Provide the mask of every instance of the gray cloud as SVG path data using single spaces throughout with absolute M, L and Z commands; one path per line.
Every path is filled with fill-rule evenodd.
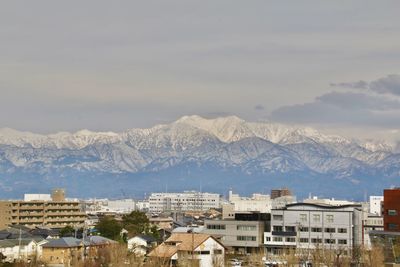
M 379 96 L 370 95 L 362 93 L 342 92 L 333 92 L 317 97 L 313 102 L 297 105 L 283 106 L 273 111 L 270 116 L 272 120 L 292 123 L 315 124 L 330 125 L 328 124 L 343 125 L 347 125 L 363 127 L 367 126 L 376 127 L 393 128 L 400 127 L 400 102 L 394 100 Z
M 257 111 L 262 111 L 266 108 L 262 105 L 260 104 L 257 105 L 253 108 Z
M 342 87 L 346 88 L 359 89 L 367 89 L 373 92 L 381 94 L 390 94 L 400 96 L 400 75 L 394 74 L 392 74 L 385 77 L 369 82 L 361 80 L 357 82 L 343 83 L 331 83 L 331 86 Z
M 316 101 L 319 101 L 323 103 L 350 110 L 391 110 L 400 109 L 400 102 L 394 99 L 390 99 L 385 97 L 375 96 L 363 93 L 341 92 L 332 92 L 323 95 L 316 98 Z

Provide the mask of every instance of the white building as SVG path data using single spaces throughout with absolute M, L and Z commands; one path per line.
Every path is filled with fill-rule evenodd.
M 169 262 L 170 266 L 175 266 L 182 260 L 183 262 L 192 260 L 198 262 L 199 267 L 214 267 L 224 266 L 225 248 L 222 244 L 213 237 L 207 234 L 187 233 L 174 233 L 167 240 L 153 250 L 149 255 L 150 257 L 161 258 L 165 262 Z
M 136 203 L 134 199 L 121 199 L 119 200 L 108 200 L 107 205 L 108 209 L 111 211 L 118 213 L 129 213 L 135 210 L 136 210 Z
M 238 194 L 234 194 L 231 189 L 229 192 L 229 199 L 228 199 L 230 203 L 234 204 L 234 210 L 237 211 L 258 211 L 262 213 L 269 213 L 271 210 L 272 206 L 272 202 L 270 196 L 271 195 L 267 195 L 255 193 L 250 197 L 242 197 Z
M 321 199 L 316 196 L 314 196 L 314 197 L 306 199 L 303 200 L 303 203 L 318 204 L 324 205 L 337 206 L 350 205 L 357 204 L 356 202 L 345 200 L 339 200 L 332 198 L 331 199 L 325 198 L 321 198 Z
M 278 253 L 285 248 L 291 247 L 301 249 L 313 249 L 317 247 L 323 247 L 331 249 L 338 249 L 349 250 L 355 245 L 361 245 L 363 242 L 363 235 L 362 222 L 365 215 L 365 212 L 360 204 L 336 206 L 310 203 L 297 203 L 288 205 L 284 208 L 271 210 L 271 232 L 264 232 L 264 243 L 268 252 L 273 254 Z
M 157 241 L 154 237 L 146 235 L 138 235 L 136 236 L 131 238 L 127 240 L 127 242 L 128 250 L 134 253 L 139 256 L 143 256 L 147 254 L 151 248 L 152 249 L 157 246 Z
M 270 213 L 272 208 L 278 208 L 283 207 L 288 204 L 296 202 L 296 196 L 286 196 L 278 197 L 274 199 L 271 199 L 270 195 L 255 193 L 250 197 L 243 197 L 238 194 L 234 194 L 230 189 L 228 199 L 230 203 L 234 205 L 234 212 L 245 212 L 250 211 L 264 213 Z
M 52 201 L 51 194 L 24 194 L 24 201 Z
M 38 249 L 37 242 L 32 239 L 6 239 L 4 240 L 0 240 L 0 251 L 6 258 L 3 260 L 6 262 L 13 262 L 19 259 L 24 260 L 34 260 L 39 257 L 38 253 Z
M 384 197 L 382 196 L 370 196 L 369 207 L 369 211 L 372 215 L 373 214 L 381 216 L 382 214 L 382 203 L 384 199 Z
M 182 193 L 152 193 L 149 198 L 149 211 L 154 213 L 158 213 L 166 211 L 204 211 L 206 210 L 220 208 L 220 195 L 213 193 L 207 193 L 192 191 L 186 191 Z

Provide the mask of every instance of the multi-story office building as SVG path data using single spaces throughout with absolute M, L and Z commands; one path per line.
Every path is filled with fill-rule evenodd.
M 338 206 L 334 206 L 308 203 L 297 203 L 288 205 L 283 209 L 272 209 L 271 214 L 271 232 L 264 232 L 264 241 L 267 252 L 275 254 L 286 248 L 310 249 L 321 248 L 338 248 L 346 250 L 350 249 L 355 245 L 361 245 L 363 241 L 362 221 L 364 214 L 362 205 L 358 204 Z
M 149 198 L 149 211 L 154 213 L 158 213 L 166 211 L 204 211 L 206 210 L 220 208 L 220 195 L 213 193 L 207 193 L 192 191 L 186 191 L 182 193 L 152 193 Z
M 83 225 L 86 218 L 85 213 L 81 211 L 80 203 L 76 201 L 65 201 L 64 190 L 56 189 L 52 191 L 51 200 L 31 200 L 27 201 L 23 200 L 12 200 L 0 201 L 0 228 L 4 228 L 10 225 L 22 225 L 30 227 L 43 226 L 54 228 L 61 228 L 68 225 L 75 226 L 79 226 Z
M 395 188 L 393 189 L 385 189 L 384 192 L 384 202 L 383 206 L 384 210 L 383 214 L 384 220 L 384 229 L 385 231 L 396 232 L 400 232 L 400 188 Z
M 263 250 L 263 233 L 268 229 L 270 217 L 269 214 L 247 212 L 249 213 L 235 213 L 232 218 L 217 220 L 204 220 L 204 233 L 214 236 L 220 239 L 224 246 L 231 248 L 238 252 L 245 253 L 253 252 L 256 250 Z

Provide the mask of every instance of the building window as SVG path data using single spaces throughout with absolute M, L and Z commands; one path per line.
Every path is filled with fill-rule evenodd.
M 312 238 L 311 241 L 311 243 L 322 243 L 322 239 L 318 238 Z
M 222 250 L 220 249 L 214 249 L 213 253 L 216 255 L 221 255 L 222 254 Z
M 283 215 L 273 215 L 273 220 L 280 221 L 284 220 L 283 219 Z
M 285 229 L 286 232 L 295 232 L 296 230 L 295 231 L 295 226 L 286 226 Z
M 311 232 L 322 232 L 322 228 L 316 227 L 312 227 L 311 230 Z
M 392 223 L 388 223 L 388 229 L 391 230 L 397 230 L 398 228 L 398 224 Z
M 300 222 L 307 222 L 307 214 L 300 214 Z
M 256 226 L 254 225 L 238 225 L 237 228 L 237 230 L 242 231 L 254 231 L 256 230 Z
M 347 233 L 347 228 L 338 228 L 338 233 Z
M 300 243 L 309 243 L 309 239 L 307 238 L 300 238 Z
M 283 231 L 283 227 L 282 226 L 278 226 L 274 225 L 273 227 L 273 231 L 282 232 Z
M 273 241 L 276 242 L 282 242 L 283 241 L 282 237 L 273 237 Z
M 388 211 L 388 215 L 391 216 L 397 216 L 397 210 L 395 210 L 389 209 Z
M 304 227 L 300 226 L 299 230 L 301 231 L 299 232 L 309 232 L 309 228 L 308 227 Z
M 265 241 L 267 242 L 271 241 L 271 237 L 265 237 Z
M 296 242 L 296 239 L 293 237 L 287 237 L 286 240 L 286 242 L 294 242 L 292 243 Z
M 336 243 L 335 239 L 325 239 L 325 243 L 328 244 L 335 244 Z
M 345 239 L 338 239 L 338 244 L 345 245 L 347 244 L 347 240 Z
M 207 224 L 207 229 L 218 230 L 225 230 L 226 228 L 226 226 L 222 224 L 209 224 L 208 226 Z
M 237 236 L 237 241 L 256 241 L 256 236 Z
M 331 223 L 335 222 L 334 221 L 334 216 L 332 215 L 326 215 L 326 222 Z
M 335 228 L 326 228 L 324 229 L 326 233 L 335 233 Z
M 320 214 L 313 214 L 313 222 L 320 222 L 320 218 L 321 220 L 320 215 Z

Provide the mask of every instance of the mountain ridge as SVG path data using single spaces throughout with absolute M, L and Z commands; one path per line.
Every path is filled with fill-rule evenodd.
M 237 177 L 238 183 L 242 183 L 244 192 L 257 191 L 261 185 L 291 186 L 300 182 L 294 179 L 288 181 L 285 177 L 300 177 L 305 180 L 310 180 L 312 176 L 315 181 L 324 180 L 334 184 L 339 181 L 350 188 L 374 191 L 376 183 L 386 186 L 397 182 L 400 172 L 400 155 L 394 152 L 392 146 L 372 140 L 365 142 L 334 135 L 325 135 L 312 128 L 288 126 L 283 124 L 258 122 L 248 122 L 235 116 L 207 119 L 195 115 L 183 117 L 171 123 L 159 125 L 146 129 L 130 129 L 119 133 L 111 132 L 93 132 L 85 129 L 74 133 L 64 132 L 46 135 L 21 132 L 6 128 L 0 129 L 0 193 L 11 195 L 20 193 L 25 187 L 17 186 L 10 191 L 1 188 L 5 181 L 12 184 L 28 184 L 32 187 L 32 181 L 46 179 L 42 186 L 55 185 L 69 175 L 83 184 L 89 181 L 88 177 L 102 177 L 111 181 L 120 176 L 132 178 L 126 180 L 127 184 L 140 180 L 135 190 L 139 191 L 148 187 L 149 181 L 137 178 L 147 175 L 173 181 L 184 172 L 182 186 L 202 172 L 206 177 L 201 178 L 219 184 L 230 184 L 229 176 Z M 91 192 L 82 192 L 78 185 L 71 185 L 66 187 L 75 188 L 71 191 L 79 195 L 96 192 L 96 185 Z M 299 184 L 303 186 L 296 190 L 301 194 L 308 193 L 307 188 L 316 184 Z M 217 175 L 222 171 L 225 181 L 215 182 L 223 178 Z M 34 177 L 28 182 L 24 175 Z M 240 181 L 241 176 L 246 177 L 246 181 Z M 253 186 L 246 187 L 246 182 Z M 276 177 L 284 177 L 279 181 Z M 180 185 L 175 184 L 178 191 Z M 7 188 L 14 188 L 8 184 Z

